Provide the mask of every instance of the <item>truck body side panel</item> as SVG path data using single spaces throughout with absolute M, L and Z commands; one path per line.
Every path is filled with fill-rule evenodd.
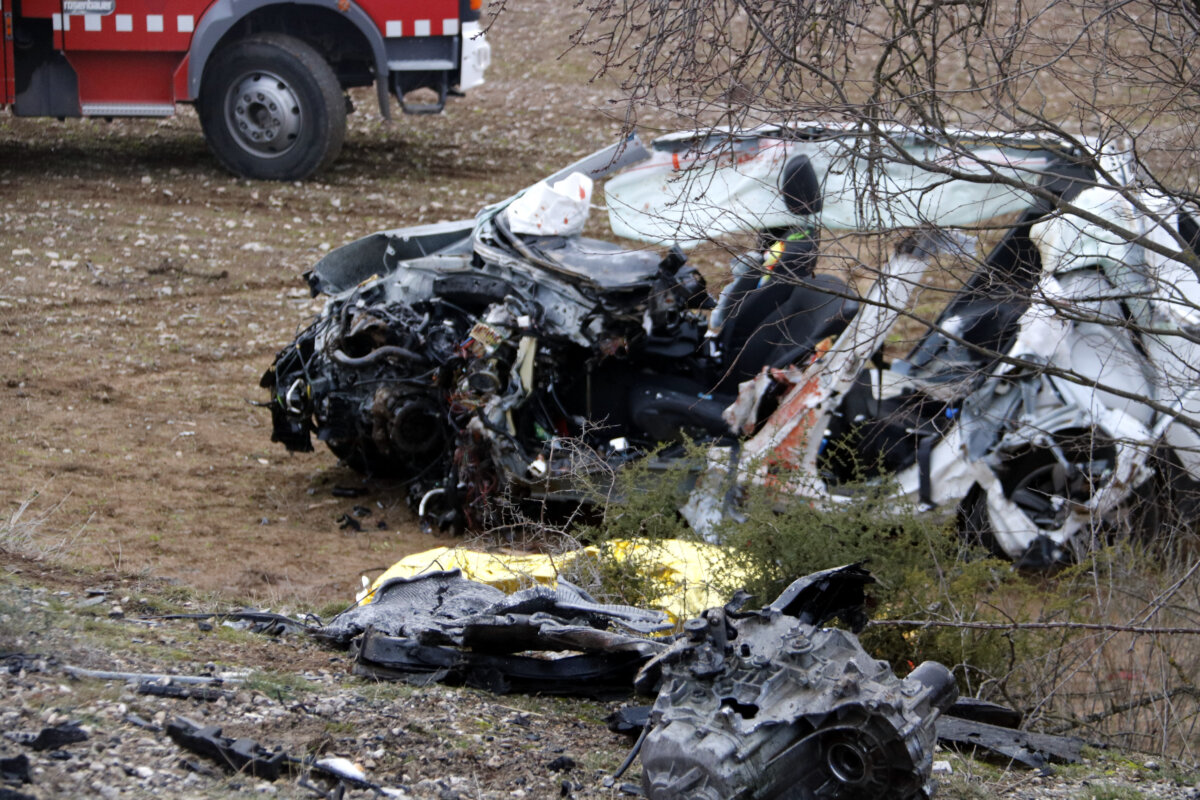
M 61 0 L 24 0 L 21 5 L 21 16 L 28 18 L 42 18 L 49 19 L 53 14 L 61 12 Z M 5 7 L 11 10 L 13 4 L 9 3 Z
M 177 66 L 174 72 L 172 80 L 173 86 L 173 93 L 176 101 L 182 101 L 190 99 L 187 77 L 190 60 L 190 53 L 184 55 L 183 59 Z
M 109 51 L 187 52 L 197 24 L 209 4 L 209 0 L 173 0 L 169 3 L 153 0 L 64 0 L 61 27 L 66 51 Z M 85 4 L 103 11 L 74 14 L 68 12 L 80 9 Z
M 80 103 L 85 116 L 128 116 L 136 113 L 152 116 L 166 116 L 172 113 L 175 100 L 173 74 L 184 56 L 177 52 L 109 51 L 68 51 L 67 58 L 78 75 Z M 146 106 L 160 107 L 157 111 Z
M 186 54 L 198 21 L 203 15 L 211 0 L 104 0 L 62 0 L 62 13 L 52 13 L 56 43 L 63 51 L 78 76 L 80 105 L 84 116 L 165 116 L 172 113 L 177 97 L 173 76 Z M 33 0 L 46 5 L 48 0 Z

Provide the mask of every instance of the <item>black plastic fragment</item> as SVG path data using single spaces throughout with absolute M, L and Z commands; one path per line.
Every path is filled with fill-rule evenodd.
M 137 727 L 157 733 L 162 731 L 161 726 L 151 722 L 136 714 L 132 713 L 128 713 L 123 717 L 124 721 Z
M 230 700 L 234 698 L 234 693 L 214 688 L 191 685 L 176 685 L 172 684 L 164 685 L 156 683 L 139 683 L 136 688 L 137 694 L 182 699 L 189 699 L 213 702 L 221 699 Z
M 221 735 L 221 729 L 216 726 L 204 727 L 187 718 L 178 717 L 167 725 L 167 733 L 176 744 L 193 752 L 211 759 L 231 771 L 242 772 L 270 781 L 276 780 L 284 770 L 290 768 L 292 760 L 282 751 L 268 751 L 252 739 L 232 739 Z
M 977 749 L 997 759 L 1017 762 L 1034 769 L 1040 769 L 1049 762 L 1064 763 L 1076 763 L 1080 761 L 1083 741 L 1074 737 L 1068 737 L 1014 730 L 980 722 L 949 717 L 941 717 L 937 722 L 938 739 L 944 745 L 964 750 Z
M 276 636 L 311 631 L 310 627 L 298 620 L 279 614 L 247 608 L 240 611 L 223 613 L 215 612 L 183 613 L 178 614 L 146 615 L 141 619 L 172 620 L 196 620 L 199 626 L 210 620 L 235 623 L 233 627 L 240 630 L 249 630 L 250 632 Z M 210 624 L 207 629 L 201 626 L 201 630 L 212 630 Z
M 577 762 L 571 757 L 566 755 L 562 755 L 547 763 L 547 768 L 552 771 L 559 772 L 568 772 L 577 766 Z
M 67 723 L 57 726 L 44 728 L 28 745 L 37 751 L 57 750 L 64 746 L 88 740 L 88 734 L 76 725 Z
M 21 671 L 30 672 L 41 671 L 43 657 L 38 655 L 16 652 L 0 653 L 0 663 L 11 675 L 18 675 Z
M 234 739 L 222 736 L 220 727 L 203 725 L 184 717 L 176 717 L 166 728 L 168 734 L 179 746 L 210 759 L 229 771 L 247 774 L 270 781 L 276 780 L 284 773 L 295 775 L 317 774 L 337 784 L 325 797 L 341 797 L 346 785 L 382 792 L 382 787 L 372 782 L 344 774 L 328 766 L 324 766 L 311 757 L 301 759 L 293 757 L 279 749 L 268 750 L 253 739 Z M 211 770 L 195 761 L 184 759 L 180 763 L 184 769 L 212 776 Z
M 835 618 L 840 619 L 856 633 L 862 630 L 867 620 L 865 609 L 865 586 L 876 582 L 869 572 L 858 563 L 809 574 L 793 582 L 768 608 L 795 617 L 803 623 L 818 627 Z
M 30 763 L 28 757 L 24 754 L 20 754 L 15 757 L 0 759 L 0 780 L 9 783 L 27 783 L 31 782 L 30 773 Z
M 633 706 L 623 706 L 607 716 L 605 720 L 608 729 L 613 732 L 633 736 L 639 735 L 648 723 L 651 709 L 651 705 L 635 705 Z
M 368 495 L 369 491 L 366 487 L 357 487 L 335 486 L 331 490 L 331 496 L 339 498 L 356 498 Z
M 960 697 L 946 714 L 957 718 L 996 725 L 1005 728 L 1019 728 L 1024 717 L 1019 711 L 1010 707 L 971 697 Z

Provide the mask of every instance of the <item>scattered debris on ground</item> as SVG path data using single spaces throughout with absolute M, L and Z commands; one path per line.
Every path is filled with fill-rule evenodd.
M 169 588 L 141 585 L 137 608 L 151 612 L 146 616 L 109 617 L 105 606 L 77 608 L 91 583 L 44 568 L 38 573 L 49 589 L 11 580 L 0 586 L 0 730 L 37 737 L 45 728 L 76 727 L 89 738 L 41 752 L 8 737 L 0 739 L 0 789 L 40 800 L 62 797 L 128 797 L 229 798 L 260 794 L 311 799 L 336 786 L 332 779 L 283 774 L 273 783 L 244 773 L 229 773 L 216 762 L 180 747 L 167 736 L 166 726 L 181 716 L 232 739 L 253 739 L 263 747 L 301 760 L 344 759 L 361 770 L 367 781 L 415 800 L 509 800 L 513 798 L 569 797 L 584 800 L 618 797 L 622 785 L 638 786 L 640 767 L 637 763 L 611 788 L 604 785 L 629 753 L 629 737 L 607 731 L 602 722 L 623 704 L 512 694 L 501 696 L 464 688 L 366 680 L 352 675 L 350 659 L 305 635 L 266 636 L 220 625 L 201 630 Z M 1045 773 L 1024 769 L 1005 771 L 948 751 L 936 756 L 952 770 L 938 774 L 938 798 L 975 800 L 984 786 L 988 795 L 1025 800 L 1086 797 L 1086 790 L 1169 800 L 1198 798 L 1195 775 L 1164 765 L 1084 749 L 1082 763 Z M 218 699 L 138 693 L 138 686 L 159 684 L 181 688 L 220 688 Z M 379 797 L 373 790 L 347 786 L 345 798 Z M 99 678 L 98 673 L 133 677 Z

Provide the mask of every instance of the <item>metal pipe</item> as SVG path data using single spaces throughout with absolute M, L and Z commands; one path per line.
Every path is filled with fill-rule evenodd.
M 387 356 L 392 355 L 416 361 L 425 361 L 422 356 L 406 348 L 396 345 L 383 345 L 361 357 L 351 357 L 339 349 L 332 350 L 331 358 L 338 363 L 347 366 L 359 367 L 372 365 L 381 358 Z

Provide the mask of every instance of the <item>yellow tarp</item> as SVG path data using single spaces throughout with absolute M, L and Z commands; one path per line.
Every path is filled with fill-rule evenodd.
M 575 583 L 581 583 L 578 576 L 593 574 L 605 565 L 634 571 L 638 581 L 644 580 L 647 600 L 631 604 L 666 611 L 677 624 L 711 607 L 721 606 L 728 601 L 728 594 L 736 585 L 739 572 L 723 549 L 715 545 L 679 540 L 612 540 L 601 546 L 591 546 L 554 555 L 489 553 L 460 548 L 441 547 L 408 556 L 394 564 L 371 584 L 361 603 L 370 603 L 378 586 L 393 578 L 410 577 L 432 571 L 459 569 L 469 579 L 490 585 L 510 593 L 537 583 L 552 587 L 564 572 Z

